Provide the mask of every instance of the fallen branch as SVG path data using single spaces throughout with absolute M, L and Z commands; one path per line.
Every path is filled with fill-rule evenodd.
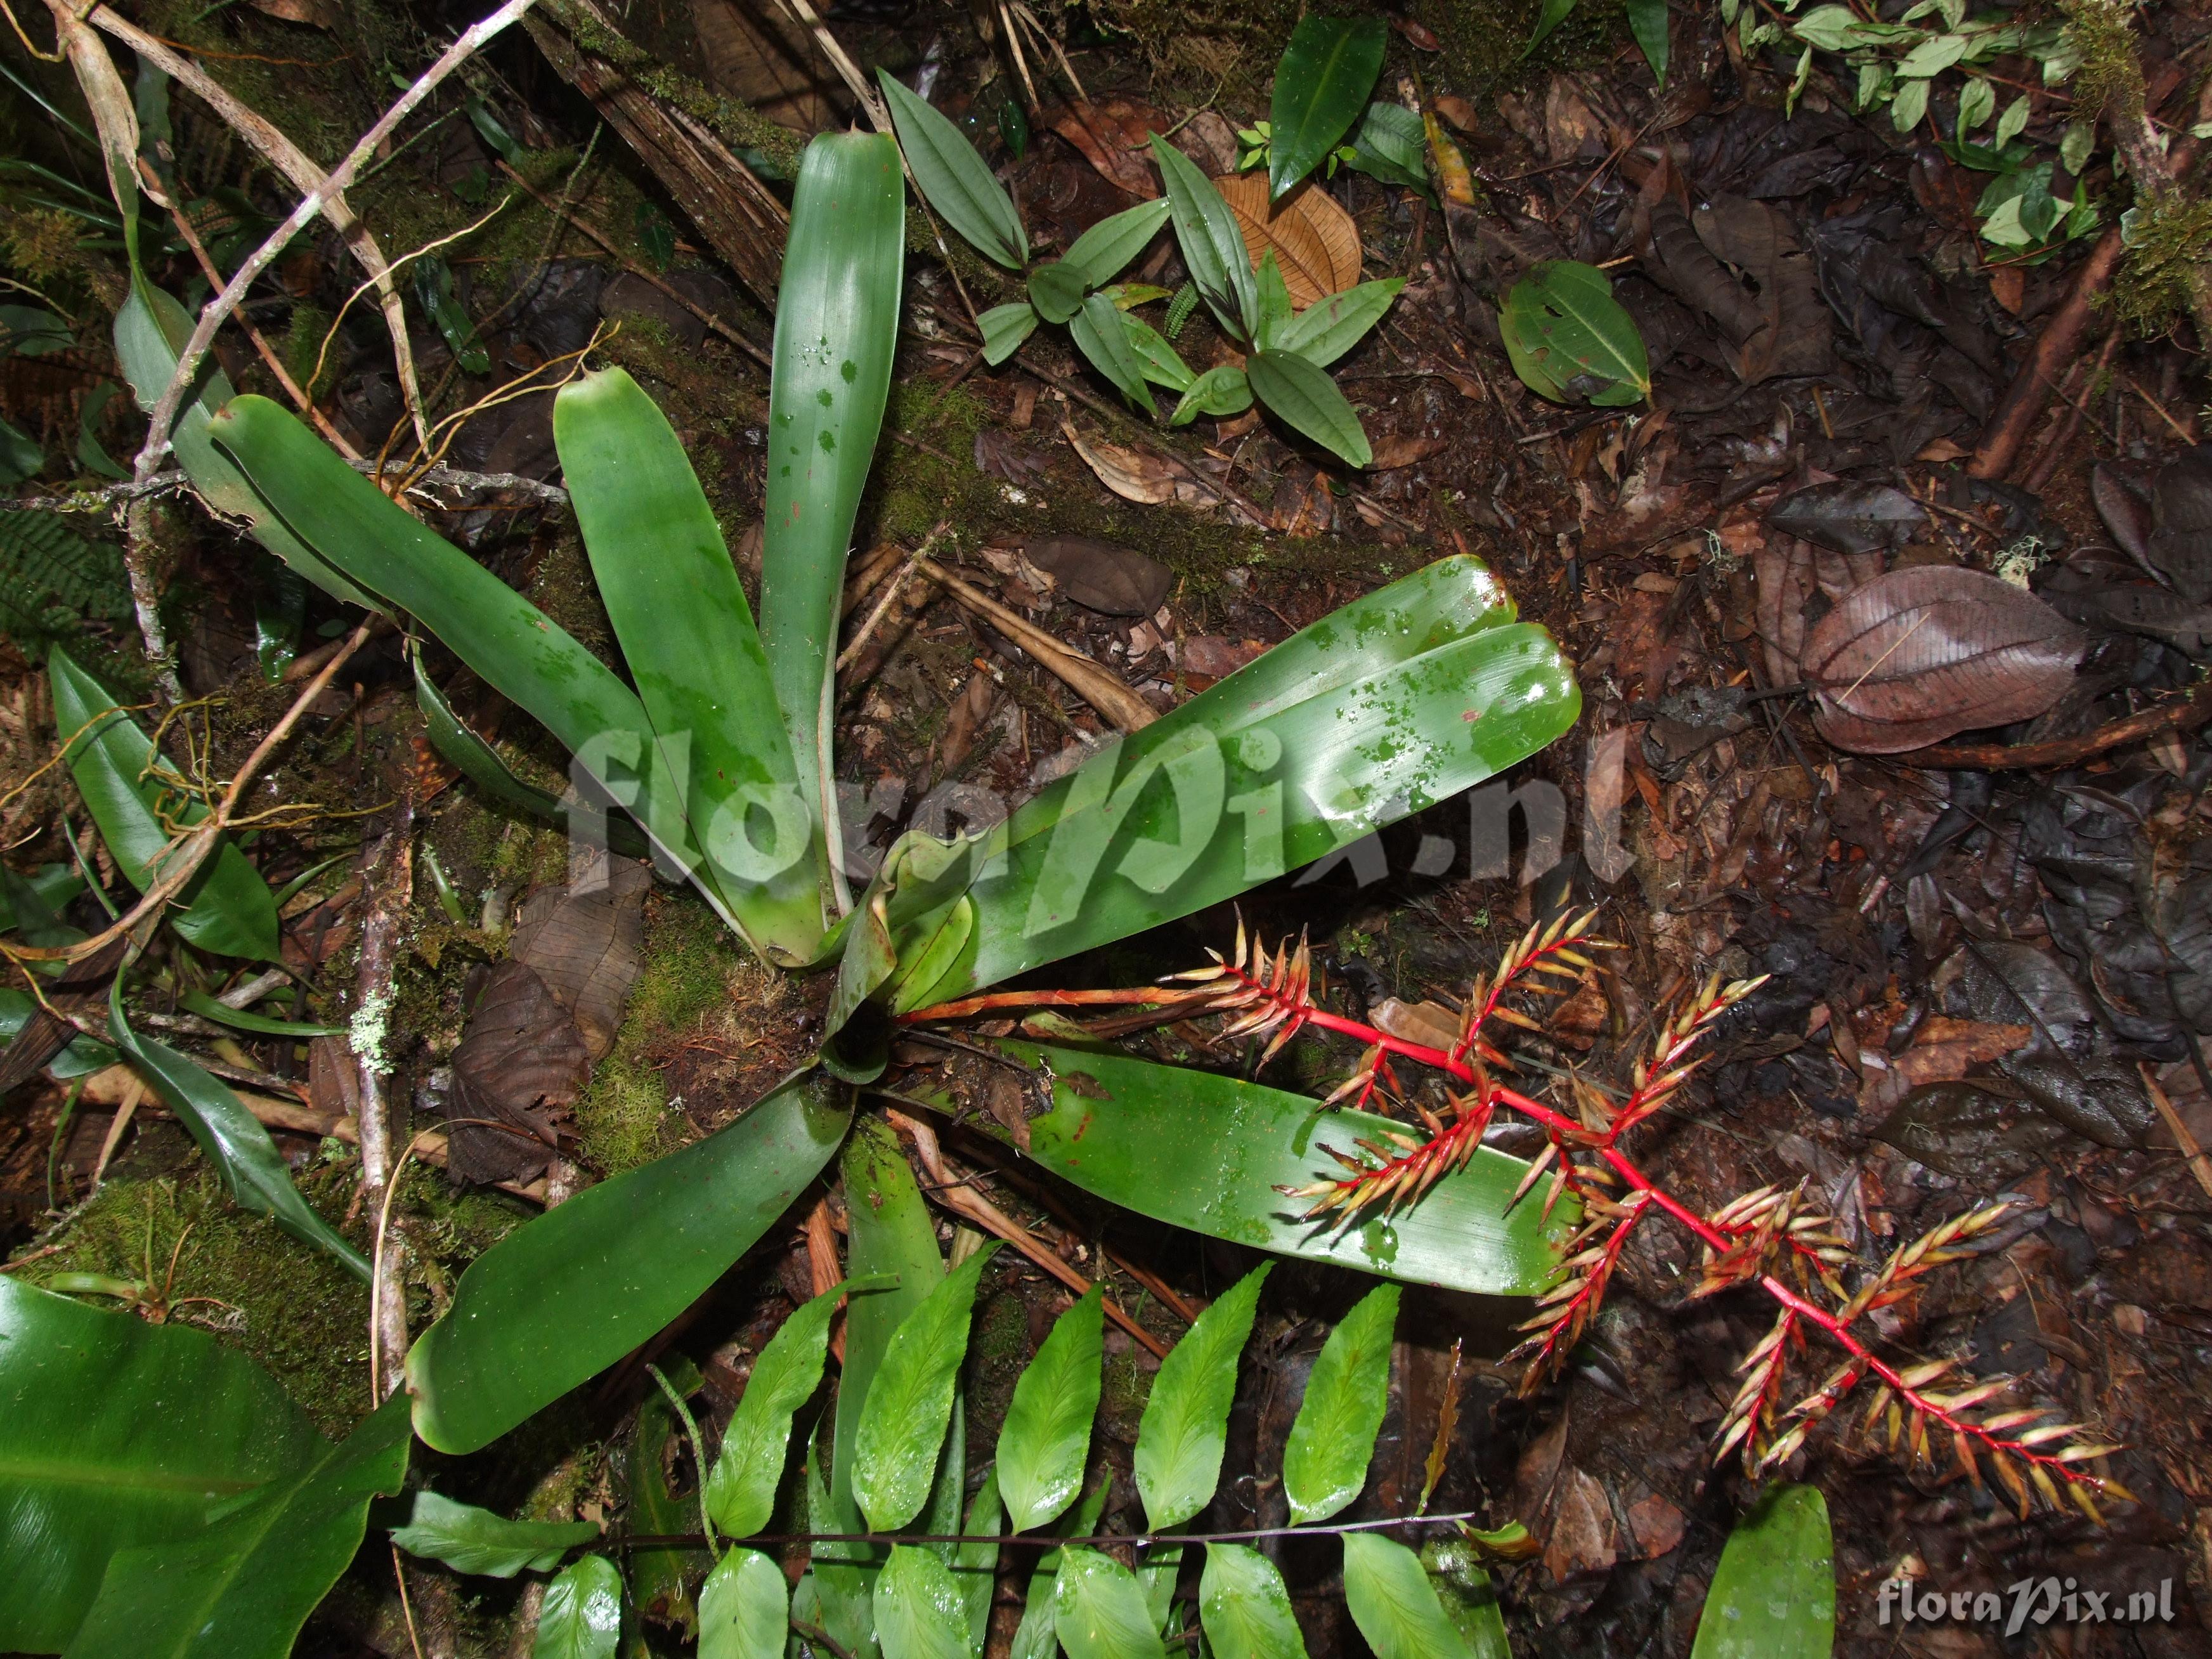
M 1893 756 L 1893 760 L 1918 769 L 1982 770 L 2047 769 L 2071 765 L 2112 749 L 2169 730 L 2191 732 L 2212 719 L 2212 680 L 2206 680 L 2185 696 L 2130 714 L 2083 735 L 2022 744 L 1979 744 L 1936 745 Z

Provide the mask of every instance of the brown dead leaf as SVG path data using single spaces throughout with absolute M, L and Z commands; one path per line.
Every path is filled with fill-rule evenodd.
M 450 1130 L 448 1170 L 458 1178 L 476 1182 L 528 1181 L 544 1170 L 558 1143 L 554 1122 L 573 1105 L 589 1076 L 592 1062 L 574 1022 L 537 972 L 513 959 L 491 969 L 452 1060 L 456 1108 Z
M 1899 1056 L 1884 1056 L 1868 1049 L 1860 1053 L 1863 1072 L 1859 1110 L 1884 1117 L 1916 1088 L 1929 1084 L 1963 1079 L 1972 1065 L 1989 1062 L 2027 1047 L 2033 1039 L 2033 1028 L 2027 1024 L 2003 1024 L 1930 1016 L 1916 1032 L 1912 1045 Z
M 1373 442 L 1372 471 L 1386 471 L 1413 465 L 1443 450 L 1449 441 L 1441 435 L 1392 433 Z
M 995 701 L 995 684 L 989 673 L 979 670 L 971 676 L 961 696 L 953 702 L 940 740 L 939 757 L 943 773 L 949 775 L 960 766 L 974 749 L 975 739 L 988 718 Z
M 285 21 L 334 32 L 343 18 L 334 0 L 252 0 L 254 8 L 264 15 Z
M 835 72 L 798 20 L 780 8 L 741 5 L 735 0 L 691 0 L 691 11 L 708 81 L 716 90 L 740 99 L 775 124 L 805 133 L 822 131 L 834 122 L 843 94 Z
M 1438 1049 L 1449 1049 L 1457 1042 L 1461 1030 L 1460 1012 L 1443 1004 L 1431 1001 L 1408 1004 L 1395 997 L 1384 1000 L 1372 1011 L 1371 1017 L 1377 1028 L 1390 1036 Z
M 602 1058 L 611 1048 L 629 991 L 641 969 L 644 898 L 653 882 L 649 865 L 611 855 L 605 881 L 592 890 L 578 891 L 566 886 L 544 887 L 526 899 L 509 949 L 512 958 L 533 969 L 574 1024 L 592 1059 Z
M 1451 94 L 1439 94 L 1431 101 L 1431 106 L 1443 118 L 1460 131 L 1472 135 L 1479 131 L 1479 118 L 1474 106 L 1465 98 Z
M 1565 1470 L 1543 1553 L 1543 1565 L 1556 1583 L 1584 1573 L 1608 1572 L 1619 1561 L 1620 1538 L 1604 1485 L 1586 1471 L 1571 1466 Z
M 1054 110 L 1048 125 L 1078 149 L 1107 180 L 1127 194 L 1141 199 L 1152 199 L 1161 193 L 1159 181 L 1146 148 L 1150 133 L 1166 125 L 1150 106 L 1115 96 L 1098 103 L 1073 102 Z
M 1638 1557 L 1650 1560 L 1665 1555 L 1679 1545 L 1686 1529 L 1686 1516 L 1677 1506 L 1658 1493 L 1651 1493 L 1627 1506 L 1627 1519 Z
M 1350 215 L 1310 180 L 1271 205 L 1268 200 L 1268 181 L 1264 173 L 1254 172 L 1215 179 L 1214 182 L 1235 214 L 1255 266 L 1271 248 L 1275 252 L 1294 308 L 1301 308 L 1358 283 L 1361 267 L 1361 246 L 1358 229 Z
M 1151 506 L 1176 501 L 1188 506 L 1209 507 L 1223 505 L 1228 498 L 1204 477 L 1166 454 L 1116 445 L 1099 437 L 1086 437 L 1066 422 L 1061 428 L 1073 448 L 1107 489 L 1124 499 Z M 1240 520 L 1252 522 L 1249 514 L 1230 503 Z
M 1090 538 L 1056 536 L 1030 538 L 1024 549 L 1029 561 L 1054 579 L 1070 599 L 1103 615 L 1146 617 L 1159 608 L 1174 585 L 1173 574 L 1164 566 L 1134 550 Z

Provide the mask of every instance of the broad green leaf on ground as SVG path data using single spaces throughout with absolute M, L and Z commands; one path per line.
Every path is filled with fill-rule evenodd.
M 1623 0 L 1630 29 L 1662 88 L 1665 86 L 1669 59 L 1668 14 L 1666 0 Z
M 637 1346 L 686 1308 L 776 1220 L 830 1158 L 850 1123 L 844 1086 L 816 1073 L 789 1079 L 730 1126 L 688 1148 L 592 1186 L 523 1226 L 478 1256 L 459 1279 L 449 1311 L 416 1340 L 406 1361 L 417 1433 L 432 1447 L 452 1453 L 474 1451 Z
M 198 825 L 209 816 L 204 802 L 163 787 L 152 769 L 171 769 L 129 714 L 122 711 L 110 693 L 56 645 L 49 653 L 48 664 L 57 732 L 67 741 L 70 772 L 118 871 L 141 893 L 158 879 L 160 860 L 175 832 L 163 823 L 164 811 L 179 830 Z M 274 961 L 280 952 L 279 922 L 273 894 L 259 874 L 226 836 L 176 897 L 171 922 L 179 935 L 200 948 L 221 955 Z
M 876 1631 L 885 1659 L 969 1659 L 967 1605 L 949 1567 L 927 1547 L 894 1545 L 873 1589 Z
M 899 143 L 923 198 L 966 241 L 988 258 L 1011 270 L 1019 270 L 1028 258 L 1028 243 L 1016 206 L 983 159 L 952 122 L 884 70 L 878 70 Z
M 368 1261 L 302 1198 L 290 1179 L 289 1167 L 266 1130 L 228 1086 L 183 1054 L 155 1039 L 140 1036 L 128 1025 L 122 1003 L 124 980 L 119 974 L 111 986 L 109 1030 L 117 1048 L 187 1128 L 215 1170 L 228 1194 L 244 1209 L 269 1216 L 295 1238 L 325 1250 L 365 1282 L 371 1277 Z
M 1254 343 L 1263 351 L 1276 348 L 1279 333 L 1287 327 L 1291 317 L 1291 298 L 1281 265 L 1272 246 L 1261 257 L 1255 275 L 1257 312 L 1254 332 Z
M 1142 1414 L 1133 1466 L 1151 1531 L 1164 1531 L 1182 1524 L 1210 1502 L 1218 1484 L 1239 1357 L 1249 1336 L 1260 1292 L 1273 1264 L 1262 1262 L 1215 1301 L 1187 1331 L 1160 1366 Z
M 882 425 L 896 344 L 903 265 L 904 188 L 896 146 L 883 135 L 824 134 L 811 141 L 802 160 L 777 295 L 770 392 L 759 629 L 804 797 L 823 831 L 819 875 L 825 891 L 841 891 L 842 879 L 827 851 L 840 845 L 830 747 L 833 674 L 847 553 Z
M 558 1574 L 548 1586 L 543 1600 L 532 1659 L 611 1659 L 618 1652 L 622 1624 L 622 1580 L 615 1565 L 602 1556 L 585 1556 Z
M 1477 1659 L 1467 1642 L 1446 1616 L 1435 1588 L 1414 1551 L 1372 1532 L 1344 1534 L 1344 1592 L 1352 1620 L 1378 1659 Z
M 1084 299 L 1070 320 L 1070 336 L 1088 361 L 1121 392 L 1150 416 L 1158 415 L 1147 383 L 1146 365 L 1133 345 L 1125 327 L 1126 319 L 1104 295 L 1092 295 Z
M 1729 1534 L 1698 1620 L 1692 1659 L 1826 1659 L 1834 1645 L 1836 1586 L 1830 1522 L 1825 1498 L 1816 1486 L 1787 1484 L 1768 1490 Z
M 54 1654 L 64 1647 L 90 1607 L 112 1556 L 121 1550 L 200 1535 L 216 1510 L 299 1474 L 327 1449 L 304 1415 L 264 1370 L 204 1333 L 181 1324 L 152 1325 L 128 1314 L 101 1310 L 0 1276 L 0 1650 Z
M 1578 0 L 1543 0 L 1543 5 L 1530 37 L 1521 55 L 1524 58 L 1554 31 L 1574 10 Z
M 1355 412 L 1325 371 L 1302 356 L 1283 350 L 1259 350 L 1249 356 L 1244 371 L 1259 401 L 1291 428 L 1355 467 L 1365 467 L 1372 459 L 1372 449 Z
M 1011 1645 L 1009 1659 L 1054 1659 L 1060 1651 L 1054 1630 L 1054 1589 L 1063 1551 L 1056 1547 L 1043 1553 L 1030 1577 L 1024 1601 L 1024 1613 Z M 1086 1492 L 1082 1501 L 1052 1529 L 1061 1538 L 1093 1536 L 1112 1485 L 1110 1479 L 1101 1478 Z
M 1189 391 L 1196 378 L 1170 343 L 1143 320 L 1125 311 L 1119 313 L 1121 328 L 1146 380 L 1179 393 Z
M 493 1511 L 453 1500 L 427 1489 L 414 1493 L 409 1521 L 391 1529 L 392 1540 L 410 1554 L 442 1562 L 458 1572 L 501 1578 L 511 1577 L 521 1571 L 550 1571 L 568 1549 L 599 1538 L 602 1528 L 593 1522 L 553 1522 L 510 1520 Z
M 1142 1589 L 1128 1569 L 1098 1551 L 1070 1546 L 1063 1549 L 1053 1592 L 1054 1633 L 1068 1659 L 1164 1659 L 1164 1650 L 1149 1612 Z
M 985 361 L 994 367 L 1011 357 L 1033 332 L 1040 319 L 1036 308 L 1025 300 L 990 308 L 979 315 L 977 321 L 982 337 Z
M 1346 164 L 1382 181 L 1411 188 L 1434 204 L 1437 198 L 1425 170 L 1425 136 L 1420 115 L 1398 104 L 1376 100 L 1370 105 L 1353 141 L 1354 157 Z
M 1060 1316 L 1016 1383 L 996 1449 L 998 1487 L 1006 1507 L 1008 1531 L 1018 1533 L 1054 1520 L 1073 1501 L 1081 1489 L 1103 1380 L 1103 1288 L 1095 1285 Z
M 974 1296 L 981 1273 L 997 1249 L 995 1243 L 983 1247 L 946 1275 L 895 1332 L 870 1385 L 857 1430 L 852 1491 L 872 1531 L 890 1531 L 904 1527 L 921 1511 L 930 1493 L 951 1410 L 955 1382 L 966 1352 Z
M 789 1638 L 788 1618 L 789 1594 L 783 1571 L 770 1557 L 750 1548 L 731 1548 L 708 1576 L 698 1599 L 699 1640 L 697 1659 L 784 1659 Z
M 1160 169 L 1179 245 L 1194 286 L 1232 340 L 1249 341 L 1256 312 L 1255 287 L 1249 252 L 1234 214 L 1210 179 L 1178 149 L 1155 135 L 1150 140 L 1151 149 Z
M 961 1596 L 966 1617 L 969 1652 L 980 1654 L 984 1650 L 991 1612 L 1000 1550 L 996 1542 L 967 1542 L 956 1547 L 951 1565 L 956 1584 Z M 972 1539 L 991 1537 L 1006 1531 L 1005 1513 L 1000 1495 L 996 1468 L 988 1471 L 969 1510 L 962 1530 Z
M 1170 208 L 1165 198 L 1158 198 L 1103 218 L 1082 233 L 1066 252 L 1065 262 L 1079 269 L 1094 289 L 1108 284 L 1145 246 L 1168 221 Z
M 1279 349 L 1300 357 L 1317 367 L 1324 367 L 1342 356 L 1378 322 L 1405 284 L 1403 279 L 1394 278 L 1362 283 L 1320 300 L 1298 314 L 1281 331 L 1274 343 Z
M 1053 262 L 1039 265 L 1028 277 L 1028 292 L 1031 304 L 1046 322 L 1067 324 L 1081 306 L 1086 287 L 1085 274 L 1080 268 L 1067 262 Z
M 1306 1650 L 1281 1575 L 1273 1562 L 1257 1550 L 1235 1543 L 1209 1543 L 1198 1598 L 1202 1626 L 1218 1659 L 1306 1659 Z
M 1277 67 L 1270 106 L 1270 197 L 1278 200 L 1321 162 L 1364 110 L 1381 69 L 1388 35 L 1386 25 L 1379 16 L 1330 16 L 1310 12 L 1298 22 Z
M 1309 1374 L 1304 1396 L 1284 1450 L 1283 1485 L 1294 1525 L 1324 1520 L 1348 1506 L 1360 1493 L 1388 1401 L 1389 1360 L 1400 1294 L 1397 1285 L 1384 1285 L 1370 1292 L 1335 1326 Z
M 1500 328 L 1511 365 L 1526 385 L 1547 399 L 1563 404 L 1581 401 L 1607 407 L 1632 405 L 1650 397 L 1650 381 L 1646 350 L 1634 320 L 1612 295 L 1612 283 L 1602 270 L 1575 261 L 1553 261 L 1535 265 L 1515 284 L 1500 314 Z
M 1195 377 L 1170 415 L 1170 426 L 1185 425 L 1200 415 L 1220 416 L 1238 414 L 1249 408 L 1253 400 L 1249 381 L 1243 368 L 1226 363 L 1209 369 Z
M 411 1438 L 407 1401 L 396 1395 L 337 1445 L 324 1447 L 307 1467 L 193 1535 L 121 1551 L 109 1561 L 97 1598 L 66 1650 L 67 1659 L 287 1659 L 305 1622 L 349 1564 L 362 1544 L 370 1500 L 402 1489 Z

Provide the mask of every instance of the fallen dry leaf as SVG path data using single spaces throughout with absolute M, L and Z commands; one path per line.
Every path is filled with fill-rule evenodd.
M 2027 1047 L 2034 1036 L 2033 1026 L 1963 1020 L 1933 1015 L 1923 1022 L 1910 1047 L 1900 1055 L 1885 1056 L 1870 1050 L 1861 1051 L 1863 1074 L 1858 1109 L 1871 1121 L 1886 1115 L 1915 1089 L 1929 1084 L 1959 1081 L 1974 1064 L 1988 1062 Z
M 1370 471 L 1380 472 L 1408 466 L 1440 452 L 1447 447 L 1448 440 L 1440 435 L 1393 433 L 1376 441 L 1372 447 L 1373 455 Z
M 602 1058 L 611 1048 L 629 991 L 641 968 L 644 897 L 653 884 L 650 866 L 639 860 L 609 856 L 605 882 L 583 891 L 564 885 L 543 888 L 526 898 L 510 946 L 510 957 L 532 969 L 574 1023 L 592 1059 Z
M 1294 308 L 1300 308 L 1357 284 L 1361 274 L 1361 246 L 1358 229 L 1350 215 L 1310 180 L 1271 205 L 1267 175 L 1258 171 L 1215 179 L 1214 182 L 1236 216 L 1255 266 L 1270 248 L 1275 252 Z
M 1078 149 L 1107 180 L 1127 193 L 1144 200 L 1158 197 L 1161 186 L 1146 148 L 1149 134 L 1167 124 L 1148 106 L 1115 96 L 1098 103 L 1073 102 L 1054 110 L 1048 125 Z

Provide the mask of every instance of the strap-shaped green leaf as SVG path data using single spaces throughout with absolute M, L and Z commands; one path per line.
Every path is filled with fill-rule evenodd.
M 1000 1547 L 995 1542 L 971 1541 L 957 1546 L 951 1567 L 965 1610 L 969 1653 L 979 1654 L 985 1650 Z M 1004 1508 L 999 1494 L 997 1472 L 994 1467 L 987 1474 L 969 1509 L 963 1530 L 973 1540 L 990 1539 L 1006 1530 Z M 957 1474 L 964 1485 L 964 1468 Z
M 1054 1633 L 1068 1659 L 1164 1659 L 1164 1651 L 1139 1584 L 1127 1567 L 1096 1550 L 1071 1547 L 1064 1547 L 1054 1588 Z
M 622 1625 L 622 1577 L 613 1564 L 601 1556 L 585 1556 L 558 1574 L 548 1586 L 541 1607 L 532 1655 L 534 1659 L 613 1659 L 619 1649 Z
M 1291 427 L 1357 468 L 1367 466 L 1372 459 L 1371 446 L 1354 411 L 1326 372 L 1304 358 L 1279 349 L 1255 351 L 1247 360 L 1246 372 L 1258 400 Z
M 900 146 L 924 198 L 951 226 L 983 255 L 1009 270 L 1019 270 L 1029 257 L 1026 238 L 1016 206 L 982 158 L 954 124 L 885 70 L 878 70 Z
M 873 1589 L 873 1605 L 877 1637 L 884 1659 L 970 1659 L 965 1603 L 951 1569 L 934 1553 L 919 1546 L 894 1545 Z
M 553 423 L 559 458 L 600 594 L 649 721 L 686 793 L 687 811 L 709 880 L 740 919 L 748 939 L 769 959 L 795 966 L 812 957 L 824 926 L 818 824 L 806 808 L 758 632 L 715 518 L 678 436 L 659 409 L 625 371 L 612 368 L 570 382 L 556 397 Z
M 1066 252 L 1065 262 L 1082 270 L 1092 288 L 1104 287 L 1137 255 L 1167 222 L 1171 207 L 1164 198 L 1158 198 L 1103 218 L 1080 234 Z
M 1170 342 L 1144 321 L 1127 311 L 1118 312 L 1123 333 L 1138 360 L 1145 379 L 1179 393 L 1189 391 L 1196 378 Z
M 985 361 L 994 366 L 1000 365 L 1015 354 L 1035 330 L 1040 319 L 1035 307 L 1024 300 L 994 307 L 981 313 L 977 320 L 982 336 Z
M 289 1021 L 259 1015 L 233 1008 L 203 992 L 188 992 L 178 999 L 179 1006 L 216 1023 L 252 1033 L 306 1041 L 319 1036 L 343 1035 L 349 1028 Z
M 567 1522 L 516 1521 L 425 1489 L 414 1493 L 409 1521 L 391 1529 L 392 1541 L 412 1555 L 439 1561 L 461 1573 L 507 1579 L 523 1571 L 550 1571 L 569 1549 L 600 1537 L 601 1527 L 591 1521 Z
M 1276 348 L 1282 331 L 1289 325 L 1292 313 L 1286 283 L 1273 247 L 1269 247 L 1261 257 L 1255 278 L 1258 313 L 1253 336 L 1254 344 L 1262 351 Z
M 952 1407 L 954 1386 L 967 1346 L 973 1301 L 980 1273 L 998 1247 L 988 1243 L 947 1274 L 896 1330 L 871 1384 L 858 1425 L 853 1480 L 854 1494 L 872 1531 L 890 1531 L 908 1525 L 929 1498 Z
M 1016 1384 L 997 1445 L 997 1478 L 1012 1533 L 1052 1522 L 1073 1503 L 1081 1488 L 1103 1379 L 1103 1289 L 1096 1285 L 1063 1313 Z
M 1259 1295 L 1273 1264 L 1265 1262 L 1248 1273 L 1204 1311 L 1161 1364 L 1142 1415 L 1133 1466 L 1151 1530 L 1162 1531 L 1181 1525 L 1210 1503 L 1218 1480 L 1239 1358 L 1250 1333 Z
M 1071 262 L 1062 261 L 1042 264 L 1029 275 L 1028 289 L 1030 302 L 1046 322 L 1066 324 L 1080 307 L 1088 283 L 1085 271 Z
M 1360 114 L 1381 70 L 1387 38 L 1387 26 L 1376 16 L 1344 17 L 1310 13 L 1298 22 L 1277 67 L 1270 106 L 1270 199 L 1279 199 L 1316 167 Z
M 1170 426 L 1184 426 L 1200 415 L 1223 416 L 1241 413 L 1250 407 L 1254 399 L 1249 381 L 1243 368 L 1234 365 L 1219 365 L 1196 376 L 1170 416 Z
M 1396 1285 L 1384 1285 L 1370 1292 L 1335 1326 L 1309 1374 L 1304 1396 L 1285 1449 L 1282 1471 L 1285 1492 L 1294 1525 L 1324 1520 L 1348 1506 L 1360 1493 L 1388 1401 L 1389 1361 L 1400 1292 Z
M 267 1131 L 229 1088 L 183 1054 L 155 1040 L 141 1036 L 128 1025 L 122 1002 L 123 978 L 118 975 L 110 990 L 110 1033 L 117 1046 L 193 1136 L 233 1200 L 249 1211 L 267 1215 L 294 1237 L 325 1251 L 364 1282 L 371 1276 L 369 1261 L 306 1202 L 290 1180 L 289 1169 Z
M 1218 1659 L 1306 1659 L 1306 1650 L 1281 1575 L 1273 1562 L 1257 1550 L 1239 1544 L 1209 1543 L 1199 1595 L 1201 1626 Z
M 1276 337 L 1276 349 L 1299 356 L 1316 367 L 1325 367 L 1343 356 L 1378 322 L 1405 284 L 1403 279 L 1394 278 L 1364 283 L 1326 297 L 1304 309 Z
M 1583 399 L 1599 406 L 1627 406 L 1648 398 L 1650 388 L 1648 357 L 1637 324 L 1612 295 L 1612 283 L 1602 270 L 1577 261 L 1553 261 L 1537 264 L 1513 285 L 1500 313 L 1500 330 L 1510 363 L 1526 385 L 1549 400 L 1565 404 Z
M 699 1641 L 697 1659 L 783 1659 L 789 1641 L 789 1594 L 783 1571 L 770 1557 L 753 1549 L 734 1548 L 726 1553 L 705 1580 L 698 1601 Z
M 1092 295 L 1084 299 L 1071 322 L 1071 337 L 1087 359 L 1127 398 L 1151 416 L 1158 413 L 1146 382 L 1145 365 L 1133 348 L 1124 327 L 1124 317 L 1104 295 Z
M 1257 313 L 1254 276 L 1248 250 L 1234 214 L 1211 180 L 1175 146 L 1154 134 L 1149 143 L 1161 173 L 1180 246 L 1194 283 L 1224 331 L 1236 341 L 1249 340 Z
M 1831 1527 L 1825 1499 L 1818 1487 L 1787 1484 L 1768 1490 L 1731 1531 L 1699 1618 L 1692 1659 L 1826 1659 L 1834 1644 L 1836 1585 Z
M 179 827 L 197 826 L 208 817 L 205 805 L 148 776 L 151 764 L 167 768 L 143 732 L 104 688 L 56 645 L 49 652 L 48 667 L 57 730 L 66 741 L 71 775 L 120 873 L 142 893 L 159 878 L 158 860 L 173 837 L 156 806 Z M 172 923 L 181 938 L 211 953 L 273 961 L 280 955 L 279 919 L 273 893 L 240 851 L 225 836 L 178 896 Z
M 1467 1642 L 1449 1620 L 1419 1558 L 1408 1547 L 1372 1532 L 1344 1534 L 1344 1585 L 1346 1603 L 1354 1622 L 1379 1659 L 1476 1659 Z

